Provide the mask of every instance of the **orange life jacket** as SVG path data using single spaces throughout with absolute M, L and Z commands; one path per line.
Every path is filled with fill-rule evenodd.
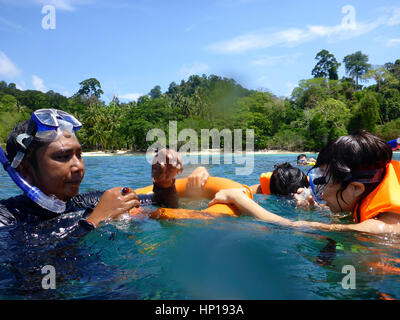
M 271 194 L 270 185 L 270 180 L 273 173 L 274 172 L 265 172 L 267 173 L 262 173 L 260 176 L 260 184 L 262 192 L 262 194 Z M 307 175 L 307 179 L 309 182 L 309 178 Z
M 261 189 L 263 194 L 271 194 L 270 187 L 270 181 L 272 174 L 272 172 L 268 172 L 266 173 L 262 173 L 260 176 L 260 183 Z
M 381 182 L 367 197 L 362 200 L 360 205 L 357 205 L 353 211 L 353 216 L 356 222 L 362 222 L 368 219 L 370 219 L 376 216 L 380 213 L 389 212 L 400 214 L 400 162 L 393 160 L 386 166 L 385 176 Z

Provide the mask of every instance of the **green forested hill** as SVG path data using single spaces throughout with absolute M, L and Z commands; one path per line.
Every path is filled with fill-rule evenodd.
M 164 93 L 157 85 L 146 95 L 140 97 L 137 102 L 121 103 L 116 97 L 107 105 L 101 99 L 101 84 L 93 78 L 82 81 L 78 92 L 70 98 L 51 91 L 45 93 L 33 90 L 18 90 L 14 83 L 0 82 L 0 142 L 4 143 L 12 127 L 18 122 L 29 118 L 31 111 L 43 108 L 58 108 L 74 114 L 84 125 L 79 134 L 79 138 L 85 150 L 108 149 L 120 149 L 145 150 L 152 142 L 146 142 L 146 134 L 150 129 L 159 128 L 165 131 L 168 138 L 168 125 L 170 120 L 176 120 L 178 124 L 178 131 L 184 128 L 194 129 L 200 138 L 200 129 L 255 129 L 255 149 L 276 149 L 317 151 L 329 140 L 358 129 L 363 128 L 387 140 L 400 137 L 400 60 L 380 66 L 372 66 L 366 63 L 365 55 L 360 52 L 345 57 L 344 61 L 348 78 L 337 79 L 337 70 L 340 65 L 329 51 L 323 50 L 316 55 L 318 62 L 312 73 L 313 78 L 301 81 L 289 98 L 278 97 L 269 92 L 249 90 L 241 86 L 232 79 L 222 78 L 215 75 L 190 76 L 187 81 L 182 80 L 180 84 L 172 82 Z M 364 87 L 359 83 L 372 78 L 376 84 Z

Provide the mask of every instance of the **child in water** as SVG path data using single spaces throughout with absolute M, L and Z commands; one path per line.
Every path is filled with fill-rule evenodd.
M 293 167 L 289 162 L 279 164 L 275 164 L 273 172 L 269 174 L 265 182 L 266 186 L 263 185 L 263 179 L 260 184 L 253 185 L 250 187 L 253 193 L 262 194 L 287 195 L 295 194 L 299 188 L 309 188 L 309 183 L 306 174 L 298 168 Z M 208 170 L 204 167 L 197 167 L 188 178 L 188 185 L 200 187 L 204 186 L 209 176 Z
M 319 153 L 316 164 L 310 174 L 312 184 L 316 193 L 320 195 L 332 212 L 352 212 L 355 224 L 330 224 L 307 221 L 292 221 L 268 211 L 246 196 L 242 189 L 228 189 L 218 192 L 209 205 L 220 203 L 233 204 L 244 214 L 249 215 L 264 221 L 292 227 L 305 227 L 331 231 L 357 231 L 378 234 L 394 233 L 399 235 L 400 231 L 400 162 L 392 159 L 392 150 L 387 142 L 363 130 L 358 133 L 340 137 L 328 143 Z M 310 198 L 305 201 L 301 200 L 306 206 L 312 205 L 313 200 Z
M 306 158 L 308 157 L 304 154 L 300 154 L 297 158 L 297 165 L 314 165 L 316 161 L 314 158 Z
M 263 185 L 262 177 L 261 179 L 261 183 L 251 186 L 253 193 L 262 194 L 286 195 L 295 194 L 299 188 L 308 188 L 309 184 L 307 176 L 303 171 L 298 168 L 293 167 L 290 163 L 287 162 L 283 163 L 274 165 L 274 169 L 270 177 L 265 183 L 269 182 L 269 186 L 265 188 Z M 269 193 L 265 189 L 269 189 Z

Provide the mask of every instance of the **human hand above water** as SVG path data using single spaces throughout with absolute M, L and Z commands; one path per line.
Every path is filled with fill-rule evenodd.
M 294 196 L 296 203 L 297 206 L 303 208 L 301 209 L 311 210 L 316 207 L 316 203 L 312 195 L 308 193 L 306 188 L 299 188 Z
M 158 186 L 162 188 L 168 188 L 172 186 L 174 182 L 175 176 L 182 173 L 184 168 L 182 160 L 179 154 L 175 151 L 167 148 L 163 148 L 156 154 L 153 160 L 152 167 L 152 175 L 154 183 Z
M 198 189 L 204 187 L 210 175 L 209 173 L 205 167 L 199 166 L 201 167 L 198 167 L 188 176 L 187 181 L 187 188 L 194 189 Z
M 231 189 L 225 189 L 220 191 L 215 194 L 214 199 L 213 199 L 209 202 L 208 207 L 218 203 L 227 204 L 237 204 L 237 202 L 244 198 L 248 198 L 246 194 L 247 190 L 246 188 L 233 188 Z
M 129 188 L 115 187 L 104 192 L 93 212 L 85 219 L 92 223 L 97 227 L 101 221 L 108 220 L 113 220 L 118 218 L 122 214 L 126 213 L 131 209 L 135 207 L 137 208 L 141 206 L 137 196 L 135 192 Z

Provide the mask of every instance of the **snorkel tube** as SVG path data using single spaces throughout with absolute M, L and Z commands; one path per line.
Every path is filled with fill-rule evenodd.
M 18 187 L 20 187 L 23 191 L 32 201 L 36 203 L 43 208 L 56 213 L 63 213 L 66 207 L 66 203 L 62 201 L 54 196 L 48 196 L 44 194 L 41 190 L 36 187 L 29 184 L 11 165 L 1 146 L 0 149 L 0 162 L 2 163 L 5 170 Z
M 312 168 L 308 173 L 308 178 L 311 190 L 309 188 L 309 193 L 307 193 L 307 199 L 309 195 L 313 196 L 314 200 L 322 201 L 322 196 L 320 191 L 319 191 L 314 183 L 316 179 L 323 175 L 319 169 L 320 168 Z

